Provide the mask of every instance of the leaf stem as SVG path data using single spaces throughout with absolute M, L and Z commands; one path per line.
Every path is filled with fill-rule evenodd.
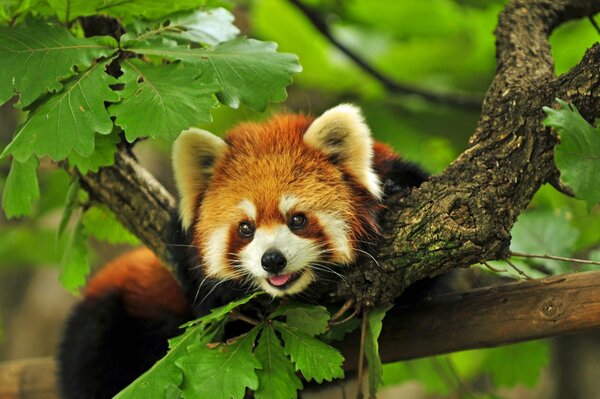
M 583 264 L 587 264 L 600 265 L 600 261 L 595 261 L 582 259 L 565 257 L 549 255 L 543 254 L 545 255 L 534 254 L 515 252 L 511 252 L 511 255 L 516 257 L 529 258 L 547 259 L 567 262 L 571 262 Z
M 526 279 L 528 280 L 532 280 L 533 278 L 520 269 L 513 263 L 508 259 L 504 259 L 507 264 L 512 268 L 520 275 Z
M 482 262 L 482 264 L 490 270 L 497 273 L 505 272 L 507 271 L 503 269 L 499 269 L 494 267 L 488 262 Z
M 354 303 L 354 300 L 351 298 L 345 302 L 335 314 L 331 317 L 330 322 L 334 322 L 340 318 Z
M 236 320 L 240 320 L 248 323 L 255 326 L 259 325 L 260 323 L 259 321 L 252 318 L 244 315 L 239 312 L 239 311 L 235 309 L 229 312 L 229 317 Z
M 359 352 L 358 375 L 358 379 L 356 399 L 363 399 L 363 393 L 364 369 L 365 347 L 366 332 L 367 328 L 368 312 L 365 308 L 362 313 L 362 320 L 360 341 Z
M 333 327 L 334 326 L 343 324 L 350 320 L 356 316 L 358 312 L 358 311 L 355 307 L 355 310 L 349 315 L 343 319 L 342 320 L 330 321 L 329 323 L 329 327 Z

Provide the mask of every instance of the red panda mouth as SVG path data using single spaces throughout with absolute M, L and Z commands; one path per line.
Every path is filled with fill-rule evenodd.
M 276 275 L 272 275 L 267 278 L 267 280 L 271 286 L 281 289 L 285 288 L 289 286 L 301 276 L 301 273 L 297 272 L 292 273 Z

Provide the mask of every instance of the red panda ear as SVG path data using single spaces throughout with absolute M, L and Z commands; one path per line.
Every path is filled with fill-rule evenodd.
M 205 130 L 193 128 L 182 132 L 173 145 L 172 156 L 173 167 L 176 183 L 180 197 L 179 211 L 184 229 L 188 229 L 192 225 L 196 212 L 197 201 L 198 195 L 204 192 L 212 178 L 215 165 L 227 148 L 227 144 L 220 138 Z
M 312 122 L 304 135 L 304 142 L 308 145 L 324 152 L 327 156 L 348 167 L 361 184 L 365 186 L 369 192 L 377 198 L 381 198 L 381 183 L 373 168 L 373 142 L 370 130 L 366 124 L 359 108 L 350 104 L 341 104 L 329 110 Z

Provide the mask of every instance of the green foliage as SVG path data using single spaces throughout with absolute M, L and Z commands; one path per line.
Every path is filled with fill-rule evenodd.
M 66 229 L 67 225 L 71 219 L 73 212 L 78 205 L 78 196 L 80 192 L 80 186 L 78 178 L 72 178 L 71 182 L 68 189 L 63 212 L 57 231 L 57 236 L 60 237 Z
M 220 344 L 215 348 L 210 348 L 205 345 L 199 344 L 190 345 L 187 349 L 187 356 L 176 361 L 176 365 L 182 369 L 184 378 L 183 398 L 187 399 L 212 397 L 219 398 L 243 398 L 247 387 L 253 390 L 258 388 L 258 379 L 255 370 L 262 367 L 260 363 L 253 354 L 253 345 L 260 328 L 255 327 L 248 333 L 236 338 L 232 343 Z
M 342 378 L 344 374 L 342 366 L 344 359 L 340 352 L 336 349 L 315 338 L 314 338 L 298 329 L 287 326 L 279 321 L 272 324 L 281 335 L 284 342 L 285 351 L 295 363 L 296 370 L 301 371 L 302 375 L 309 381 L 314 379 L 317 383 L 321 383 L 325 380 L 330 381 L 336 378 Z
M 114 131 L 107 135 L 103 134 L 95 134 L 95 142 L 94 151 L 87 157 L 82 156 L 75 152 L 71 152 L 68 157 L 69 166 L 70 165 L 77 168 L 81 174 L 86 174 L 89 172 L 98 172 L 100 167 L 112 165 L 114 162 L 114 157 L 117 150 L 117 146 L 120 141 L 120 139 L 116 131 Z
M 303 386 L 301 381 L 296 374 L 293 365 L 285 355 L 283 348 L 272 326 L 268 326 L 263 329 L 255 354 L 263 367 L 258 371 L 259 386 L 254 395 L 257 399 L 293 399 L 297 397 L 297 390 L 301 390 Z
M 222 320 L 233 310 L 247 303 L 251 300 L 262 294 L 262 292 L 257 292 L 253 294 L 236 301 L 231 302 L 219 308 L 211 309 L 210 313 L 200 318 L 190 321 L 186 323 L 181 326 L 182 328 L 186 328 L 194 326 L 200 324 L 210 324 Z
M 369 375 L 369 393 L 370 397 L 375 397 L 379 386 L 382 381 L 382 366 L 379 351 L 378 339 L 382 329 L 382 322 L 386 313 L 392 306 L 387 306 L 374 309 L 371 310 L 368 315 L 366 336 L 365 339 L 365 355 L 367 360 Z
M 87 236 L 81 218 L 75 226 L 72 231 L 61 261 L 62 267 L 60 278 L 60 282 L 66 289 L 75 294 L 77 293 L 79 288 L 85 283 L 85 278 L 89 272 L 88 252 L 87 243 Z
M 256 110 L 263 111 L 269 101 L 283 101 L 286 97 L 285 87 L 292 82 L 292 73 L 301 71 L 296 57 L 290 54 L 277 53 L 275 43 L 262 42 L 252 39 L 240 38 L 228 41 L 209 48 L 191 48 L 169 42 L 147 41 L 143 42 L 135 41 L 125 43 L 128 50 L 132 52 L 169 58 L 175 60 L 179 60 L 196 68 L 206 76 L 207 82 L 214 82 L 220 85 L 221 89 L 218 93 L 219 101 L 233 108 L 238 108 L 241 102 Z
M 147 136 L 174 140 L 182 130 L 202 122 L 211 122 L 210 110 L 217 105 L 216 98 L 212 94 L 220 90 L 220 86 L 215 84 L 207 84 L 200 79 L 201 72 L 195 68 L 187 67 L 181 64 L 159 65 L 148 64 L 138 59 L 128 59 L 121 64 L 124 74 L 119 78 L 119 82 L 124 84 L 124 89 L 118 93 L 122 100 L 109 108 L 111 115 L 116 117 L 116 122 L 125 132 L 127 140 L 131 142 L 138 138 Z
M 14 28 L 0 28 L 0 71 L 2 71 L 0 89 L 0 105 L 11 98 L 15 92 L 20 94 L 20 106 L 28 106 L 41 95 L 47 92 L 57 92 L 63 88 L 62 80 L 77 74 L 75 67 L 80 71 L 84 71 L 92 65 L 97 58 L 108 56 L 115 52 L 117 44 L 113 38 L 103 36 L 88 38 L 79 38 L 72 36 L 66 28 L 49 26 L 39 22 L 34 22 L 27 25 Z M 91 92 L 87 89 L 85 93 Z
M 223 8 L 218 8 L 210 10 L 197 10 L 191 13 L 183 13 L 172 15 L 169 19 L 168 24 L 156 28 L 145 33 L 147 35 L 153 34 L 161 30 L 169 32 L 164 36 L 178 41 L 182 39 L 214 46 L 222 42 L 233 39 L 238 35 L 240 31 L 233 23 L 234 17 L 230 12 Z
M 105 101 L 111 102 L 118 101 L 118 95 L 108 86 L 116 83 L 116 79 L 106 74 L 104 70 L 108 62 L 104 61 L 95 64 L 88 70 L 65 81 L 63 90 L 42 100 L 31 113 L 27 121 L 21 126 L 12 142 L 6 147 L 1 156 L 4 157 L 11 153 L 18 161 L 24 161 L 34 154 L 40 157 L 48 155 L 55 161 L 64 159 L 73 151 L 84 157 L 88 157 L 93 153 L 95 133 L 108 134 L 113 130 L 112 122 L 104 106 Z
M 450 395 L 462 392 L 466 389 L 474 394 L 476 398 L 485 397 L 494 397 L 495 390 L 499 387 L 505 387 L 509 388 L 521 385 L 532 387 L 538 383 L 542 368 L 548 365 L 549 357 L 549 344 L 544 341 L 535 341 L 495 348 L 460 352 L 446 355 L 387 364 L 383 366 L 383 380 L 385 385 L 392 385 L 410 381 L 420 381 L 428 393 L 443 395 Z M 475 389 L 476 385 L 481 389 L 481 378 L 485 375 L 489 375 L 492 380 L 492 385 L 480 392 Z
M 535 386 L 539 379 L 541 369 L 548 364 L 549 358 L 549 348 L 547 342 L 535 341 L 520 344 L 505 346 L 500 348 L 486 349 L 487 355 L 482 367 L 483 371 L 489 373 L 494 381 L 494 385 L 500 387 L 512 387 L 518 384 L 522 384 L 529 387 Z
M 128 231 L 116 218 L 115 214 L 106 207 L 101 205 L 96 205 L 86 210 L 82 217 L 82 222 L 87 234 L 91 235 L 100 240 L 108 242 L 112 244 L 122 244 L 139 245 L 139 239 Z
M 555 161 L 560 173 L 560 179 L 567 186 L 573 189 L 577 197 L 585 200 L 590 208 L 600 201 L 600 175 L 590 172 L 600 170 L 600 128 L 595 128 L 583 119 L 574 105 L 570 105 L 557 98 L 561 108 L 557 110 L 548 107 L 544 107 L 547 117 L 544 121 L 545 125 L 550 126 L 558 132 L 560 143 L 555 148 Z
M 520 215 L 511 232 L 513 238 L 511 242 L 511 250 L 515 252 L 527 253 L 544 255 L 546 254 L 558 256 L 568 257 L 573 255 L 574 246 L 579 233 L 577 229 L 571 227 L 567 215 L 563 212 L 559 212 L 548 210 L 532 210 L 524 213 Z M 552 274 L 557 274 L 564 273 L 569 271 L 569 265 L 565 263 L 547 259 L 531 259 L 532 263 L 544 266 L 546 270 Z
M 219 341 L 225 324 L 236 317 L 242 306 L 261 294 L 257 293 L 213 310 L 208 315 L 181 326 L 187 330 L 181 335 L 169 341 L 169 351 L 166 356 L 119 394 L 116 399 L 145 397 L 144 391 L 154 397 L 162 397 L 172 393 L 174 398 L 243 398 L 247 389 L 254 390 L 256 398 L 293 399 L 303 384 L 295 372 L 299 370 L 307 380 L 323 381 L 343 377 L 342 364 L 344 360 L 338 350 L 287 323 L 297 323 L 296 318 L 303 312 L 310 313 L 307 305 L 295 303 L 281 306 L 247 332 L 224 343 Z M 309 331 L 314 332 L 324 319 L 329 320 L 330 314 L 320 306 L 311 317 Z M 289 321 L 285 323 L 275 318 L 284 318 Z M 283 347 L 280 338 L 284 341 Z
M 1 5 L 0 20 L 18 26 L 0 27 L 0 104 L 19 94 L 18 106 L 29 111 L 26 121 L 21 125 L 12 141 L 3 149 L 2 158 L 11 155 L 17 162 L 3 191 L 5 212 L 10 217 L 31 212 L 31 203 L 37 198 L 34 161 L 21 165 L 32 157 L 48 156 L 56 161 L 68 160 L 70 166 L 78 168 L 83 174 L 113 163 L 121 131 L 129 141 L 147 137 L 175 139 L 181 130 L 211 120 L 210 112 L 217 104 L 218 99 L 225 105 L 237 107 L 242 103 L 263 111 L 269 101 L 282 101 L 286 96 L 285 87 L 291 83 L 293 73 L 301 70 L 295 55 L 276 53 L 275 44 L 235 37 L 240 31 L 232 25 L 233 15 L 222 8 L 198 10 L 199 6 L 207 5 L 205 0 L 189 0 L 167 5 L 155 0 L 128 2 L 99 0 L 73 1 L 50 0 L 46 2 L 36 1 L 11 2 Z M 98 13 L 119 18 L 130 31 L 120 37 L 119 41 L 107 36 L 83 37 L 83 25 L 76 21 L 79 17 Z M 132 53 L 138 54 L 140 58 L 131 58 Z
M 271 315 L 271 317 L 275 317 L 281 314 L 285 314 L 288 327 L 295 328 L 311 336 L 313 336 L 325 333 L 329 328 L 328 323 L 330 318 L 330 314 L 325 307 L 306 304 L 297 302 L 293 302 L 288 305 L 281 308 L 276 312 Z
M 11 166 L 3 191 L 2 200 L 2 206 L 7 217 L 16 217 L 31 214 L 32 208 L 32 203 L 39 199 L 39 190 L 36 170 L 38 166 L 38 160 L 34 157 L 22 162 L 13 159 Z

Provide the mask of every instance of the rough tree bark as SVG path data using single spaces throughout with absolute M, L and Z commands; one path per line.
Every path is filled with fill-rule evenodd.
M 525 208 L 541 185 L 547 182 L 556 183 L 558 174 L 553 163 L 553 149 L 557 139 L 540 123 L 544 117 L 541 107 L 553 104 L 556 97 L 574 103 L 589 121 L 600 115 L 600 45 L 596 45 L 587 51 L 581 62 L 570 71 L 559 77 L 555 77 L 548 37 L 554 28 L 567 20 L 600 13 L 600 1 L 580 0 L 512 0 L 501 13 L 496 31 L 497 45 L 497 73 L 484 101 L 481 117 L 467 149 L 441 174 L 433 177 L 408 196 L 389 198 L 384 223 L 384 235 L 378 250 L 378 265 L 366 260 L 347 273 L 348 285 L 340 284 L 332 294 L 336 298 L 353 297 L 366 306 L 393 300 L 417 280 L 453 269 L 492 259 L 501 259 L 509 256 L 510 230 L 517 217 Z M 160 256 L 168 267 L 173 267 L 168 245 L 173 199 L 147 172 L 123 151 L 118 154 L 115 165 L 81 177 L 82 183 L 94 198 L 108 205 L 116 214 L 119 220 Z
M 575 104 L 584 117 L 591 119 L 600 114 L 600 45 L 596 45 L 587 52 L 581 62 L 567 74 L 556 79 L 548 37 L 554 28 L 566 20 L 583 17 L 600 11 L 600 2 L 585 0 L 514 0 L 500 14 L 496 31 L 497 73 L 485 97 L 482 112 L 475 134 L 470 138 L 468 148 L 441 174 L 433 177 L 407 197 L 389 199 L 390 209 L 386 216 L 384 225 L 385 237 L 380 246 L 377 258 L 380 266 L 356 269 L 349 277 L 352 285 L 349 291 L 341 287 L 338 293 L 343 296 L 354 295 L 367 304 L 392 300 L 408 286 L 422 278 L 487 260 L 508 258 L 509 253 L 510 231 L 517 217 L 525 208 L 539 187 L 557 174 L 553 161 L 553 148 L 557 140 L 541 122 L 544 117 L 542 107 L 554 104 L 557 97 Z

